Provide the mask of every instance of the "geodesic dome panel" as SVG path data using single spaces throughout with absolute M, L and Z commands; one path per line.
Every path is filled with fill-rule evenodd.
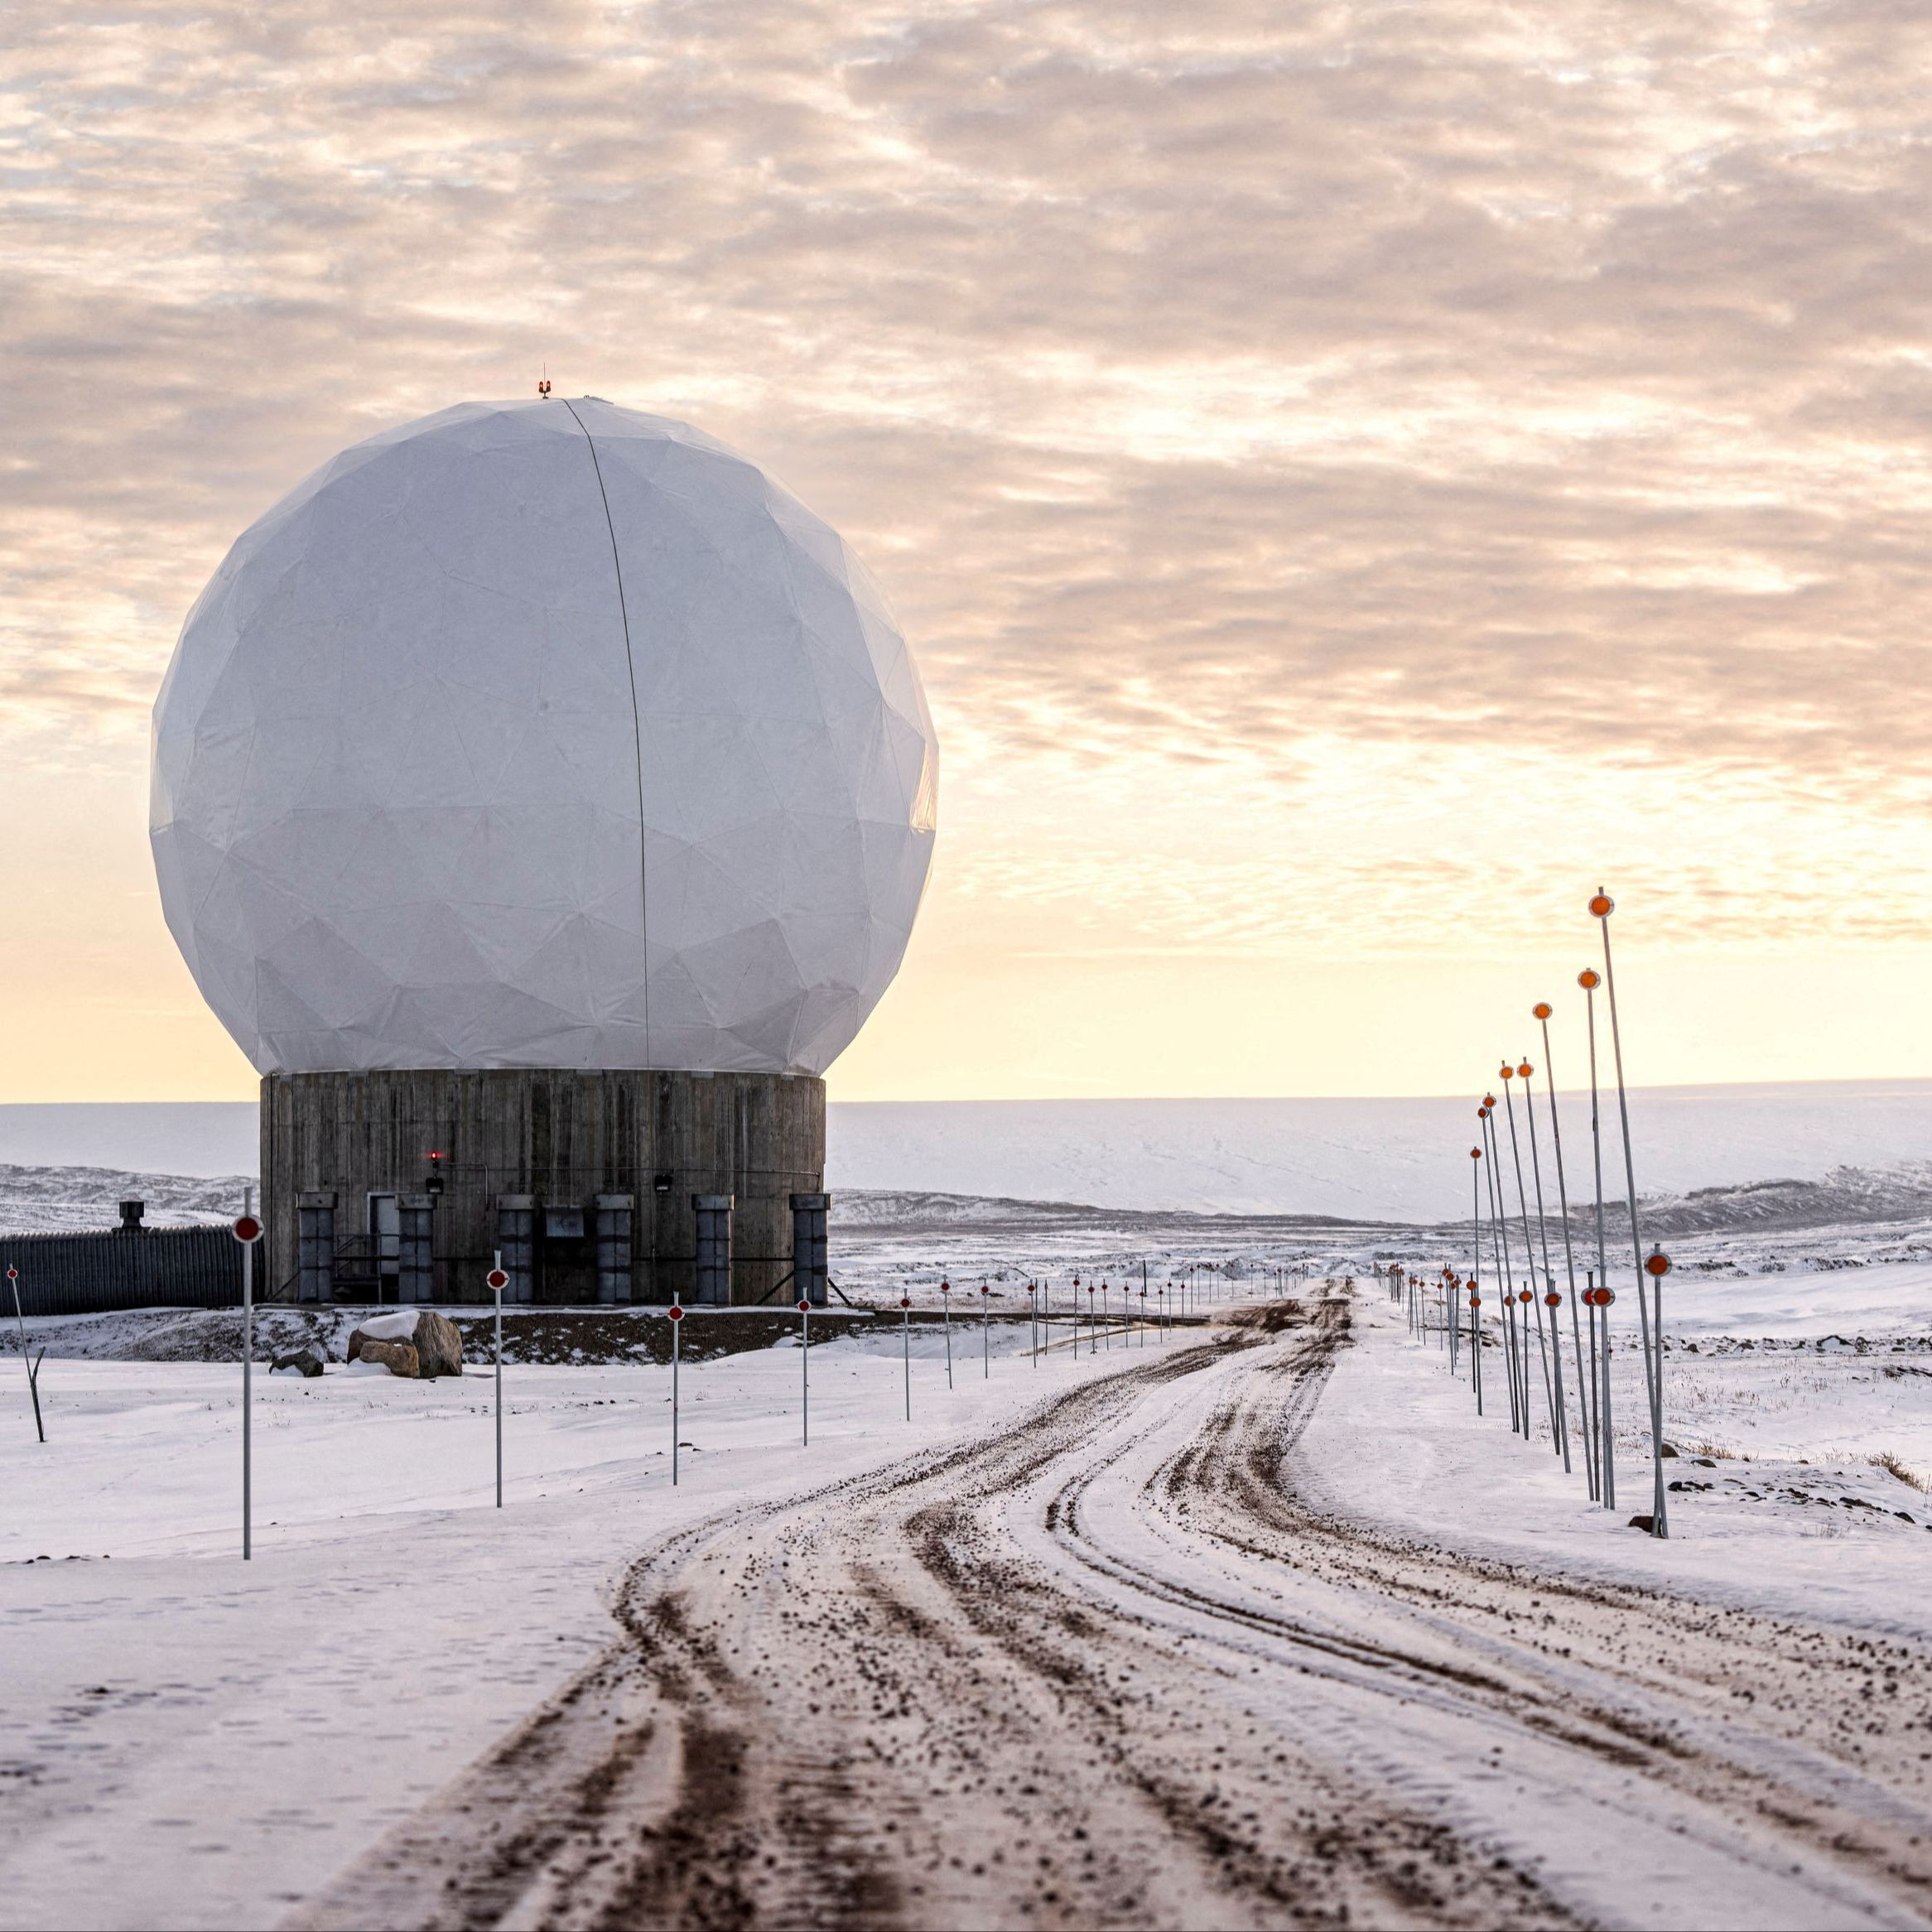
M 242 535 L 189 614 L 154 710 L 151 834 L 166 918 L 205 998 L 260 1072 L 459 1067 L 644 1067 L 819 1073 L 851 1039 L 898 969 L 923 892 L 935 835 L 937 741 L 911 655 L 874 583 L 836 533 L 740 455 L 687 426 L 588 399 L 457 407 L 355 445 L 316 472 Z

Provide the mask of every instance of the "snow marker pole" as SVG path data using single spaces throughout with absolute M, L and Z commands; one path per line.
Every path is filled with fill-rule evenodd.
M 1494 1096 L 1487 1096 L 1481 1113 L 1488 1156 L 1486 1171 L 1490 1194 L 1491 1243 L 1502 1294 L 1498 1335 L 1510 1398 L 1511 1433 L 1521 1433 L 1522 1426 L 1515 1327 L 1515 1290 L 1510 1261 L 1507 1219 L 1502 1211 L 1503 1185 L 1500 1165 L 1500 1131 L 1493 1118 Z
M 1038 1360 L 1038 1284 L 1029 1280 L 1029 1333 L 1032 1365 L 1037 1369 Z
M 1530 1323 L 1527 1308 L 1534 1303 L 1542 1372 L 1553 1434 L 1553 1449 L 1560 1449 L 1562 1432 L 1555 1414 L 1550 1385 L 1547 1343 L 1544 1339 L 1541 1307 L 1534 1292 L 1535 1272 L 1535 1255 L 1530 1241 L 1525 1188 L 1521 1171 L 1520 1149 L 1513 1107 L 1513 1096 L 1509 1079 L 1517 1071 L 1506 1064 L 1501 1070 L 1505 1081 L 1505 1104 L 1511 1132 L 1513 1162 L 1517 1181 L 1525 1254 L 1525 1266 L 1530 1285 L 1525 1292 L 1525 1312 L 1522 1321 L 1525 1409 L 1529 1405 L 1527 1339 Z
M 802 1296 L 796 1305 L 802 1318 L 802 1446 L 809 1447 L 809 1319 L 811 1304 L 807 1298 Z
M 954 1387 L 952 1357 L 950 1342 L 950 1280 L 942 1279 L 941 1288 L 944 1325 L 947 1379 L 949 1391 Z
M 1598 1291 L 1592 1306 L 1601 1327 L 1601 1391 L 1597 1427 L 1602 1465 L 1602 1500 L 1606 1509 L 1615 1509 L 1614 1443 L 1611 1421 L 1609 1353 L 1611 1349 L 1608 1294 L 1602 1170 L 1602 1144 L 1597 1048 L 1594 1019 L 1594 991 L 1602 981 L 1599 974 L 1588 967 L 1578 974 L 1578 983 L 1587 992 L 1597 1261 L 1592 1286 Z M 1597 1331 L 1592 1328 L 1592 1348 L 1597 1344 Z
M 1661 1273 L 1656 1275 L 1656 1323 L 1654 1335 L 1645 1296 L 1645 1263 L 1641 1244 L 1625 1080 L 1621 1053 L 1621 1034 L 1614 986 L 1608 921 L 1615 902 L 1600 889 L 1589 902 L 1588 910 L 1600 920 L 1604 956 L 1604 976 L 1608 1001 L 1626 1177 L 1629 1214 L 1636 1267 L 1636 1289 L 1645 1360 L 1653 1449 L 1653 1492 L 1652 1534 L 1660 1539 L 1668 1537 L 1667 1501 L 1661 1463 L 1662 1387 Z
M 677 1486 L 680 1478 L 681 1421 L 680 1382 L 682 1323 L 684 1317 L 681 1299 L 681 1291 L 674 1289 L 672 1305 L 667 1314 L 672 1330 L 672 1465 L 673 1486 Z
M 1555 1403 L 1555 1425 L 1566 1474 L 1572 1472 L 1568 1413 L 1562 1376 L 1561 1337 L 1556 1312 L 1561 1304 L 1550 1269 L 1544 1198 L 1541 1187 L 1539 1146 L 1534 1117 L 1533 1066 L 1525 1057 L 1517 1070 L 1525 1084 L 1527 1132 L 1531 1143 L 1533 1177 L 1539 1204 L 1538 1228 L 1542 1254 L 1544 1290 L 1540 1301 L 1549 1311 L 1550 1369 Z M 1540 1339 L 1544 1325 L 1539 1313 L 1539 1332 Z
M 1548 1002 L 1539 1002 L 1532 1010 L 1541 1025 L 1544 1056 L 1544 1068 L 1559 1186 L 1572 1331 L 1580 1419 L 1583 1430 L 1589 1496 L 1595 1501 L 1599 1492 L 1600 1479 L 1595 1431 L 1595 1389 L 1593 1375 L 1587 1375 L 1578 1308 L 1572 1231 L 1567 1201 L 1567 1183 L 1560 1136 L 1560 1124 L 1547 1026 L 1553 1009 Z
M 911 1419 L 909 1339 L 909 1311 L 911 1304 L 909 1295 L 902 1294 L 899 1304 L 902 1309 L 902 1335 L 903 1361 L 905 1417 L 908 1424 Z
M 1499 1322 L 1499 1342 L 1510 1399 L 1510 1428 L 1513 1433 L 1519 1428 L 1513 1339 L 1513 1284 L 1508 1265 L 1507 1226 L 1500 1212 L 1500 1136 L 1493 1120 L 1494 1096 L 1486 1095 L 1484 1105 L 1479 1111 L 1486 1153 L 1486 1174 L 1489 1193 L 1491 1244 L 1501 1298 Z
M 502 1268 L 500 1250 L 494 1253 L 492 1268 L 486 1278 L 486 1284 L 492 1289 L 494 1303 L 493 1362 L 494 1385 L 495 1486 L 495 1507 L 503 1508 L 502 1348 L 502 1293 L 508 1280 Z M 674 1405 L 673 1436 L 673 1481 L 676 1482 L 676 1425 Z
M 990 1286 L 983 1280 L 981 1288 L 982 1306 L 983 1379 L 990 1379 Z
M 252 1456 L 251 1419 L 253 1329 L 252 1243 L 243 1241 L 243 1560 L 252 1560 Z
M 1481 1295 L 1472 1280 L 1469 1298 L 1472 1366 L 1472 1379 L 1478 1417 L 1484 1414 L 1481 1373 L 1482 1363 Z
M 233 1225 L 233 1233 L 242 1246 L 243 1300 L 243 1317 L 242 1434 L 243 1454 L 243 1560 L 252 1560 L 252 1366 L 253 1329 L 253 1250 L 262 1233 L 261 1223 L 253 1216 L 253 1187 L 244 1188 L 244 1212 Z
M 11 1264 L 7 1270 L 7 1276 L 12 1292 L 19 1332 L 23 1368 L 26 1372 L 37 1436 L 41 1443 L 45 1444 L 46 1436 L 37 1394 L 37 1362 L 30 1365 L 28 1359 L 28 1338 L 25 1329 L 23 1311 L 18 1285 L 18 1269 Z
M 1596 1309 L 1602 1323 L 1602 1357 L 1601 1428 L 1603 1441 L 1604 1507 L 1615 1510 L 1613 1416 L 1612 1404 L 1610 1320 L 1608 1310 L 1614 1301 L 1614 1294 L 1607 1286 L 1599 1285 L 1596 1290 Z

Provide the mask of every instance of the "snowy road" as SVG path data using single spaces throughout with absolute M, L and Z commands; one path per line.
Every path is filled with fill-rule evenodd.
M 1609 1925 L 1809 1927 L 1924 1925 L 1932 1915 L 1932 1821 L 1925 1792 L 1932 1733 L 1932 1650 L 1607 1583 L 1570 1582 L 1387 1536 L 1298 1501 L 1295 1443 L 1351 1331 L 1347 1304 L 1331 1303 L 1309 1324 L 1163 1351 L 1058 1395 L 1027 1422 L 806 1496 L 732 1507 L 669 1535 L 632 1568 L 619 1607 L 628 1636 L 571 1688 L 296 1916 L 301 1926 Z

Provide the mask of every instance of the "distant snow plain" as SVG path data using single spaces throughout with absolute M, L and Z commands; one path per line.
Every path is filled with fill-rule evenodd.
M 1354 1221 L 1437 1221 L 1462 1214 L 1467 1205 L 1466 1147 L 1474 1127 L 1475 1091 L 1467 1098 L 1150 1099 L 831 1103 L 827 1185 L 838 1189 L 922 1191 L 1178 1212 L 1323 1215 Z M 1932 1156 L 1932 1080 L 1647 1087 L 1631 1094 L 1639 1192 L 1679 1193 L 1771 1179 L 1820 1179 L 1835 1167 L 1879 1168 Z M 54 1104 L 0 1106 L 0 1165 L 94 1167 L 200 1178 L 254 1173 L 258 1161 L 256 1107 L 240 1102 Z M 1588 1132 L 1588 1095 L 1561 1093 L 1564 1132 L 1574 1146 Z

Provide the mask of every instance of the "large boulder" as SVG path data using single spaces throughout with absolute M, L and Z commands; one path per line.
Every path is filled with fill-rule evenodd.
M 393 1375 L 415 1380 L 420 1374 L 417 1350 L 409 1342 L 366 1339 L 352 1347 L 349 1361 L 386 1366 Z
M 323 1375 L 325 1358 L 313 1346 L 305 1346 L 298 1350 L 276 1356 L 273 1361 L 272 1373 L 297 1373 L 308 1379 Z
M 452 1321 L 431 1308 L 412 1308 L 367 1318 L 350 1335 L 345 1355 L 349 1361 L 371 1358 L 359 1354 L 363 1344 L 370 1342 L 407 1344 L 415 1351 L 421 1376 L 461 1376 L 463 1356 L 460 1332 Z
M 412 1338 L 420 1361 L 422 1374 L 426 1376 L 460 1376 L 464 1368 L 461 1333 L 452 1320 L 434 1310 L 426 1308 L 417 1311 L 417 1326 Z

